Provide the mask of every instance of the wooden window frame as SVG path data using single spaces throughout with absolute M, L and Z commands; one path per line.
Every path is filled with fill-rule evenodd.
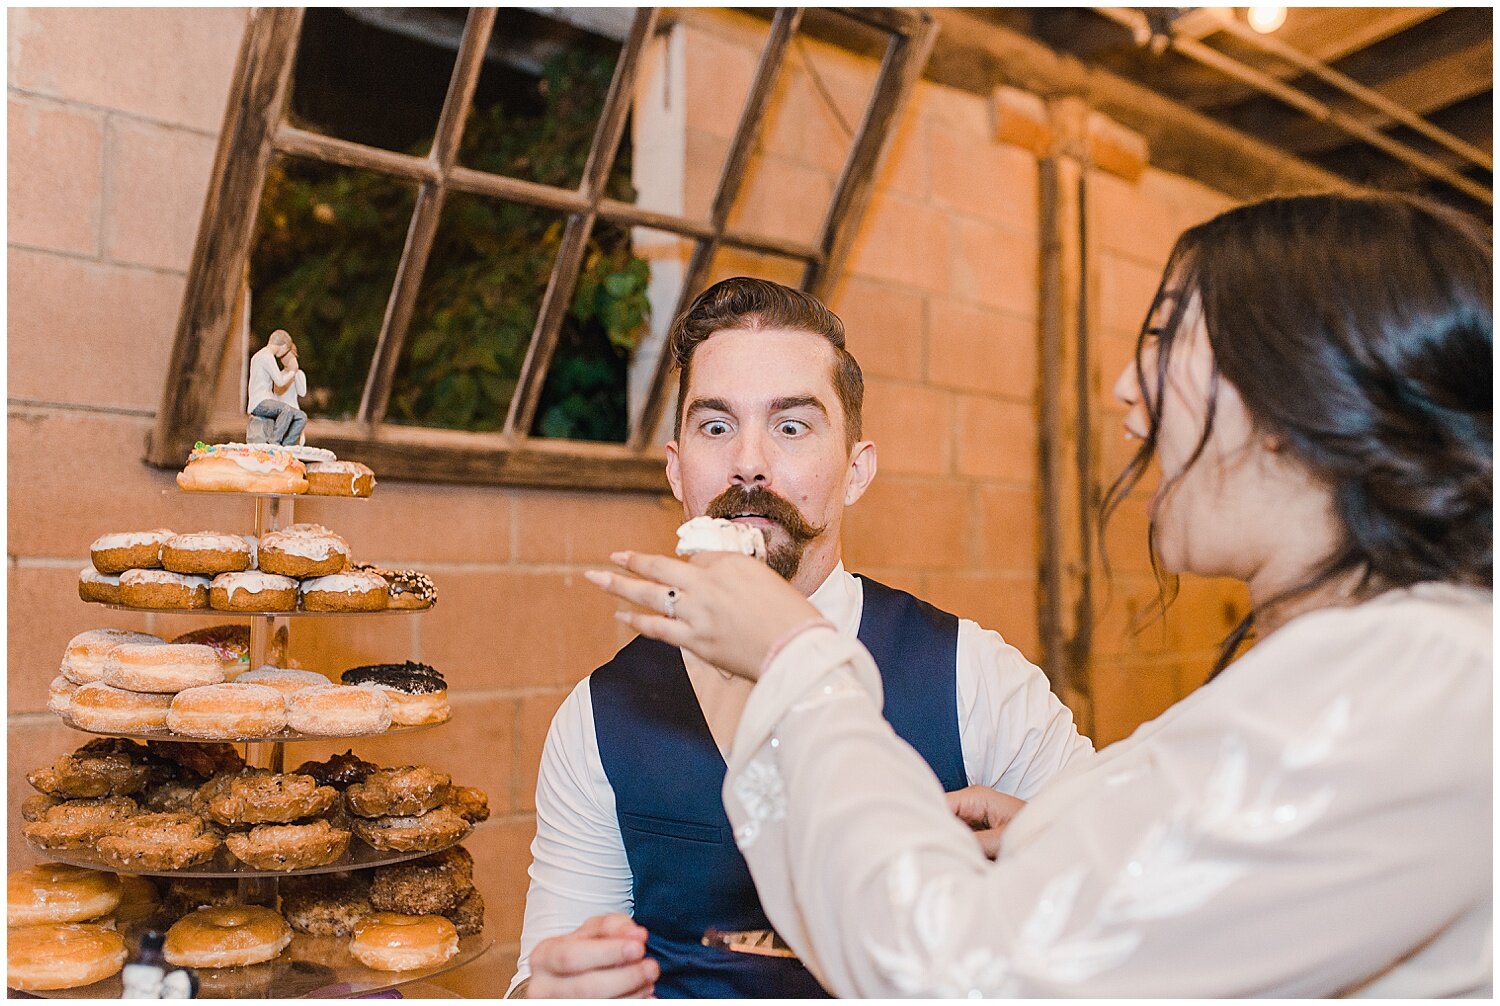
M 528 435 L 591 232 L 597 220 L 651 228 L 695 240 L 674 315 L 701 291 L 719 246 L 795 259 L 803 264 L 802 288 L 825 298 L 847 257 L 897 114 L 916 85 L 937 33 L 933 19 L 923 11 L 897 8 L 837 8 L 838 13 L 890 35 L 874 88 L 814 245 L 729 229 L 727 223 L 765 114 L 804 11 L 789 7 L 776 10 L 706 221 L 649 210 L 602 195 L 622 137 L 637 72 L 660 17 L 656 8 L 638 9 L 614 72 L 579 187 L 572 190 L 470 169 L 455 158 L 496 16 L 496 8 L 473 8 L 467 20 L 431 150 L 421 158 L 295 128 L 284 121 L 304 8 L 255 8 L 245 30 L 188 278 L 162 400 L 146 451 L 149 464 L 179 467 L 196 440 L 239 441 L 244 425 L 214 428 L 213 400 L 241 293 L 266 171 L 274 154 L 288 154 L 418 182 L 417 198 L 357 415 L 351 420 L 311 420 L 309 440 L 372 465 L 383 477 L 435 482 L 565 487 L 610 490 L 664 491 L 663 456 L 652 442 L 668 400 L 670 360 L 661 353 L 624 445 L 546 438 Z M 446 195 L 451 190 L 567 213 L 567 222 L 503 429 L 493 434 L 384 423 L 392 385 Z

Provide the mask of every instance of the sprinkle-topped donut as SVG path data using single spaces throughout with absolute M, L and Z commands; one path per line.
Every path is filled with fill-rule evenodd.
M 431 607 L 436 603 L 436 590 L 432 580 L 425 574 L 412 570 L 394 570 L 382 568 L 368 563 L 354 563 L 349 568 L 357 571 L 373 573 L 385 579 L 389 587 L 391 607 L 419 609 Z

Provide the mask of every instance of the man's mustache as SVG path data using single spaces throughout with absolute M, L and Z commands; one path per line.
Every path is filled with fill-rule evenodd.
M 794 542 L 800 544 L 811 540 L 822 534 L 827 527 L 810 524 L 792 503 L 773 491 L 764 489 L 749 490 L 733 484 L 708 504 L 706 511 L 707 516 L 728 519 L 747 513 L 763 516 L 784 528 Z

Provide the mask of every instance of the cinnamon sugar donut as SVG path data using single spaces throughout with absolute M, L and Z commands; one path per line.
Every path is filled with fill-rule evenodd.
M 282 887 L 282 908 L 284 916 L 295 931 L 320 936 L 350 936 L 357 921 L 375 912 L 368 898 L 369 882 L 363 873 L 335 874 L 298 878 Z
M 386 971 L 406 971 L 435 966 L 448 960 L 459 953 L 458 934 L 453 924 L 440 916 L 419 916 L 377 912 L 357 922 L 349 945 L 349 953 L 368 967 Z
M 225 844 L 234 856 L 251 867 L 262 870 L 283 871 L 327 865 L 339 859 L 347 849 L 351 836 L 349 831 L 333 827 L 327 820 L 319 819 L 307 823 L 297 824 L 259 824 L 247 832 L 235 832 L 226 836 Z
M 213 576 L 219 574 L 250 569 L 253 564 L 252 548 L 241 535 L 204 531 L 175 535 L 164 542 L 161 548 L 161 566 L 165 569 L 180 573 Z
M 216 652 L 209 646 L 197 644 L 168 644 L 159 642 L 154 644 L 123 643 L 115 647 L 104 660 L 103 681 L 107 684 L 137 692 L 172 693 L 197 686 L 215 684 L 224 681 L 223 666 Z
M 178 921 L 168 930 L 163 951 L 167 962 L 183 967 L 206 968 L 240 967 L 274 959 L 291 941 L 291 930 L 283 918 L 272 909 L 256 906 L 204 907 Z
M 158 637 L 147 633 L 116 629 L 94 629 L 80 633 L 72 638 L 65 649 L 59 671 L 69 680 L 77 685 L 102 680 L 106 659 L 117 646 L 127 643 L 138 645 L 161 645 L 165 642 Z
M 309 495 L 353 497 L 370 497 L 376 484 L 373 469 L 361 463 L 353 461 L 306 462 L 306 473 Z
M 476 936 L 483 933 L 485 905 L 484 901 L 478 890 L 471 888 L 465 899 L 454 908 L 441 914 L 454 924 L 460 937 Z
M 347 572 L 303 580 L 301 587 L 302 609 L 309 611 L 360 611 L 383 610 L 389 606 L 389 589 L 383 577 L 366 572 Z
M 129 569 L 121 574 L 120 585 L 121 603 L 131 607 L 169 609 L 195 609 L 208 607 L 209 579 L 205 577 L 174 573 L 165 569 Z
M 171 529 L 160 528 L 155 530 L 106 534 L 96 539 L 90 546 L 91 561 L 98 572 L 106 574 L 119 574 L 134 568 L 147 569 L 160 567 L 160 552 L 163 544 L 175 534 Z
M 331 685 L 303 689 L 287 697 L 288 725 L 297 732 L 326 736 L 354 736 L 384 732 L 392 724 L 392 714 L 389 700 L 380 692 L 356 687 Z
M 229 611 L 291 611 L 296 609 L 299 583 L 295 579 L 258 570 L 218 574 L 211 582 L 209 604 L 213 609 Z
M 168 693 L 139 692 L 115 687 L 103 682 L 93 682 L 79 687 L 72 695 L 67 716 L 80 729 L 99 732 L 131 733 L 165 729 L 173 696 Z
M 165 724 L 174 732 L 186 736 L 224 739 L 265 737 L 283 729 L 286 724 L 286 706 L 281 693 L 265 686 L 238 681 L 230 683 L 214 684 L 191 688 L 178 693 L 171 701 Z
M 372 873 L 369 897 L 371 905 L 377 910 L 413 914 L 444 914 L 458 907 L 473 889 L 473 858 L 462 846 L 456 846 L 417 860 L 376 868 Z
M 323 576 L 337 573 L 344 569 L 349 560 L 349 547 L 342 537 L 319 525 L 301 524 L 270 532 L 262 536 L 259 545 L 259 567 L 266 572 L 299 578 Z
M 67 923 L 20 927 L 9 931 L 7 943 L 7 983 L 10 988 L 25 991 L 75 988 L 95 983 L 120 972 L 126 958 L 124 939 L 118 932 L 99 925 L 80 923 Z
M 44 863 L 9 873 L 7 887 L 7 921 L 9 926 L 26 926 L 49 923 L 75 923 L 97 918 L 114 910 L 121 902 L 121 884 L 113 874 L 60 863 Z
M 113 604 L 120 604 L 119 584 L 120 578 L 118 574 L 107 574 L 101 573 L 91 565 L 81 570 L 79 576 L 78 593 L 81 600 L 92 603 Z

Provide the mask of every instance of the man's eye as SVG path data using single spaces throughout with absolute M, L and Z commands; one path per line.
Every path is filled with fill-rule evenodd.
M 707 435 L 716 437 L 727 434 L 729 430 L 728 424 L 721 421 L 712 421 L 705 424 L 702 429 Z
M 786 436 L 797 436 L 805 432 L 806 428 L 805 424 L 795 420 L 785 420 L 778 424 L 778 428 L 779 432 Z

